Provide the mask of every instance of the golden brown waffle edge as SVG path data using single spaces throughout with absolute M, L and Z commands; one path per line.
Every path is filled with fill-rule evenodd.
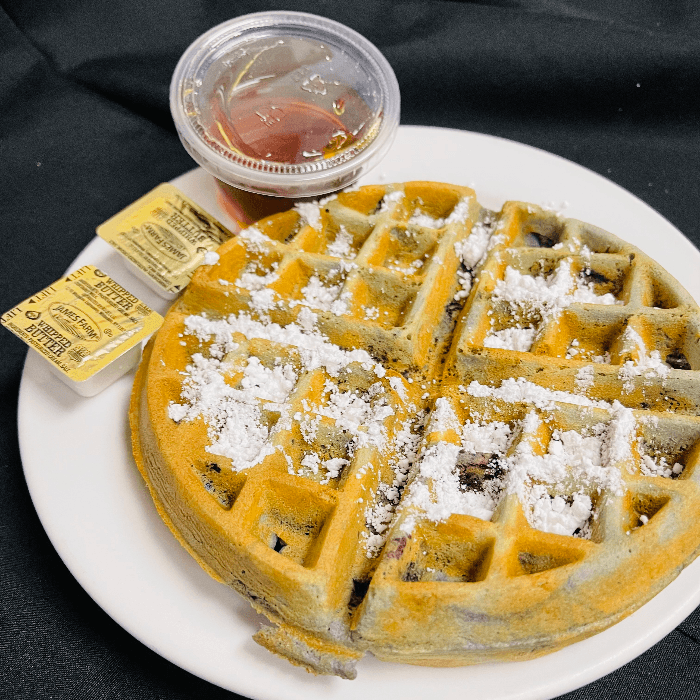
M 263 646 L 314 672 L 354 677 L 354 662 L 368 650 L 383 660 L 442 666 L 533 658 L 601 631 L 647 602 L 698 555 L 700 526 L 695 517 L 700 499 L 700 360 L 698 307 L 677 282 L 642 251 L 595 227 L 522 203 L 508 202 L 499 214 L 482 209 L 470 188 L 419 182 L 361 188 L 309 208 L 273 216 L 221 247 L 219 264 L 201 267 L 146 352 L 135 383 L 130 412 L 135 459 L 165 523 L 208 573 L 234 588 L 274 624 L 255 635 Z M 197 352 L 204 355 L 202 377 L 216 365 L 230 421 L 249 421 L 258 439 L 211 452 L 213 440 L 229 445 L 193 408 L 186 419 L 182 385 Z M 530 473 L 517 487 L 507 479 L 522 464 L 544 464 L 573 434 L 608 451 L 604 468 L 619 472 L 619 487 L 602 482 L 560 484 Z M 489 504 L 489 517 L 472 505 L 435 521 L 424 507 L 423 490 L 439 504 L 437 480 L 421 472 L 430 457 L 454 459 L 451 497 Z M 575 535 L 544 531 L 532 511 L 548 499 L 569 512 L 575 497 L 590 502 L 590 517 Z M 509 439 L 491 454 L 470 447 L 481 423 L 497 426 Z M 319 337 L 346 351 L 365 350 L 368 356 L 313 365 Z M 185 319 L 202 316 L 230 330 L 230 344 L 223 350 L 214 335 L 196 335 Z M 269 327 L 294 328 L 309 348 L 300 348 Z M 529 287 L 548 295 L 542 303 L 524 303 Z M 628 445 L 623 455 L 611 447 L 614 437 Z M 449 421 L 436 419 L 437 409 L 449 412 Z M 533 388 L 561 393 L 542 398 Z M 621 433 L 623 418 L 635 426 Z M 244 461 L 259 448 L 260 460 Z

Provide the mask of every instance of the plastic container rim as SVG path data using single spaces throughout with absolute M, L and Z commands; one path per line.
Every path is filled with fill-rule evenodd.
M 288 196 L 288 190 L 301 188 L 299 196 L 321 194 L 336 188 L 338 183 L 349 184 L 345 179 L 360 176 L 370 161 L 383 157 L 393 141 L 399 123 L 400 107 L 400 93 L 397 79 L 388 61 L 374 44 L 354 30 L 334 20 L 308 13 L 291 11 L 268 11 L 249 14 L 227 20 L 213 27 L 193 41 L 180 58 L 174 71 L 170 86 L 170 109 L 178 134 L 188 152 L 198 163 L 216 177 L 232 186 L 275 195 L 274 189 L 279 187 L 281 196 Z M 267 172 L 235 163 L 213 149 L 202 140 L 185 112 L 183 100 L 183 88 L 186 78 L 191 76 L 205 58 L 227 42 L 253 31 L 266 28 L 291 30 L 295 28 L 315 30 L 362 53 L 372 68 L 382 94 L 382 117 L 378 132 L 372 141 L 356 155 L 344 161 L 316 171 L 297 173 L 281 173 Z

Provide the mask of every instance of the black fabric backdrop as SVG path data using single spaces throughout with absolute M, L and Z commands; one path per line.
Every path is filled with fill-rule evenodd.
M 292 9 L 325 15 L 359 30 L 382 50 L 397 74 L 402 94 L 402 123 L 452 127 L 497 135 L 543 148 L 599 172 L 649 203 L 699 246 L 700 176 L 700 10 L 695 2 L 643 0 L 528 0 L 388 2 L 336 0 L 278 3 L 201 0 L 42 2 L 30 0 L 0 0 L 0 221 L 2 254 L 0 312 L 55 281 L 93 236 L 97 225 L 156 185 L 194 167 L 178 141 L 168 112 L 168 79 L 180 55 L 195 37 L 226 18 L 264 9 Z M 114 623 L 85 593 L 62 564 L 41 527 L 24 482 L 16 434 L 16 401 L 26 346 L 5 330 L 0 331 L 0 480 L 0 697 L 33 699 L 160 698 L 234 698 L 232 694 L 197 679 L 154 654 Z M 565 696 L 566 700 L 700 698 L 700 609 L 652 649 L 613 674 Z

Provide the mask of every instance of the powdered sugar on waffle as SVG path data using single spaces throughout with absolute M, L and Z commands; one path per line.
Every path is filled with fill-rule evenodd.
M 311 202 L 302 202 L 294 204 L 294 208 L 307 223 L 315 230 L 321 230 L 321 207 L 319 202 L 313 201 Z
M 656 460 L 652 457 L 646 454 L 642 454 L 640 470 L 643 475 L 647 476 L 671 478 L 677 477 L 682 473 L 684 468 L 681 463 L 675 462 L 673 465 L 669 464 L 665 457 L 661 457 Z
M 567 498 L 560 496 L 551 497 L 545 486 L 538 485 L 532 488 L 532 502 L 528 520 L 535 529 L 545 532 L 564 535 L 580 534 L 584 538 L 590 538 L 590 520 L 593 510 L 593 505 L 589 495 L 582 493 L 576 493 Z
M 466 514 L 485 520 L 490 520 L 497 504 L 495 496 L 485 491 L 461 490 L 456 472 L 457 459 L 461 451 L 460 445 L 444 442 L 432 446 L 424 453 L 420 465 L 420 477 L 412 483 L 410 496 L 407 500 L 407 506 L 414 506 L 420 509 L 421 516 L 435 522 L 444 521 L 453 514 Z M 417 517 L 412 513 L 402 525 L 402 529 L 409 534 L 413 531 Z
M 530 350 L 536 334 L 536 329 L 531 327 L 523 328 L 512 327 L 503 329 L 499 331 L 490 332 L 485 338 L 483 343 L 485 347 L 508 349 L 522 352 L 526 352 Z
M 315 314 L 303 308 L 297 324 L 292 323 L 285 327 L 269 322 L 256 321 L 246 314 L 231 315 L 225 319 L 210 319 L 204 315 L 193 315 L 185 318 L 185 335 L 195 335 L 201 342 L 210 341 L 208 357 L 196 352 L 185 371 L 180 403 L 172 402 L 168 409 L 170 419 L 177 421 L 192 421 L 201 416 L 207 425 L 210 444 L 206 449 L 214 454 L 230 457 L 235 470 L 246 469 L 258 463 L 274 450 L 269 444 L 270 433 L 261 411 L 269 405 L 282 413 L 286 412 L 286 400 L 296 384 L 297 377 L 291 365 L 278 365 L 271 369 L 263 366 L 256 357 L 249 358 L 238 387 L 234 388 L 225 381 L 232 369 L 224 358 L 239 347 L 233 336 L 240 334 L 249 339 L 262 339 L 296 348 L 306 372 L 323 367 L 331 376 L 336 376 L 345 367 L 356 361 L 367 370 L 373 370 L 377 376 L 384 376 L 385 370 L 363 350 L 344 350 L 331 343 L 315 329 Z M 339 392 L 331 401 L 329 410 L 355 430 L 366 416 L 357 417 L 358 400 L 344 401 Z M 387 411 L 378 410 L 371 417 L 364 439 L 376 443 L 386 438 L 378 424 Z
M 389 211 L 391 205 L 400 202 L 405 196 L 403 191 L 399 190 L 395 190 L 395 191 L 385 194 L 381 201 L 379 209 L 379 213 L 385 213 Z
M 243 241 L 247 249 L 253 252 L 259 252 L 265 249 L 265 245 L 272 243 L 272 240 L 264 234 L 256 227 L 253 225 L 239 231 L 238 238 Z
M 462 264 L 462 269 L 458 270 L 457 274 L 460 290 L 455 294 L 454 300 L 466 299 L 471 289 L 476 269 L 482 264 L 490 250 L 505 241 L 505 235 L 496 232 L 492 215 L 486 214 L 483 220 L 474 224 L 468 237 L 459 241 L 454 244 L 455 253 Z
M 356 390 L 342 391 L 331 381 L 327 379 L 320 396 L 320 403 L 316 406 L 306 399 L 302 400 L 303 411 L 298 412 L 292 417 L 299 422 L 299 426 L 305 441 L 312 447 L 315 443 L 319 424 L 324 417 L 338 430 L 350 437 L 344 449 L 348 458 L 333 458 L 321 462 L 317 454 L 313 450 L 306 453 L 301 461 L 302 468 L 297 470 L 290 466 L 290 473 L 303 475 L 309 471 L 313 474 L 319 474 L 319 467 L 323 467 L 326 473 L 320 483 L 324 484 L 337 477 L 358 449 L 365 447 L 375 447 L 381 452 L 386 452 L 387 440 L 386 419 L 394 414 L 394 409 L 382 384 L 376 381 L 365 393 Z
M 528 351 L 542 322 L 556 318 L 562 310 L 574 303 L 599 304 L 608 305 L 620 303 L 611 292 L 597 296 L 591 283 L 586 282 L 582 276 L 572 274 L 571 260 L 565 258 L 561 260 L 553 273 L 549 277 L 523 274 L 511 266 L 506 267 L 503 279 L 497 280 L 492 296 L 494 303 L 505 302 L 506 307 L 510 307 L 513 313 L 521 312 L 533 321 L 524 327 L 516 327 L 498 331 L 490 331 L 483 342 L 486 347 L 504 348 L 521 351 Z
M 239 287 L 252 292 L 261 290 L 278 279 L 279 275 L 277 271 L 278 264 L 274 262 L 270 271 L 263 275 L 256 274 L 255 270 L 250 266 L 239 276 L 235 283 Z
M 210 453 L 230 458 L 234 469 L 240 470 L 248 468 L 258 463 L 273 451 L 268 443 L 269 431 L 262 415 L 262 402 L 270 402 L 272 408 L 280 409 L 296 384 L 296 375 L 291 365 L 278 365 L 271 369 L 264 367 L 256 357 L 249 358 L 238 387 L 234 388 L 226 382 L 227 364 L 213 357 L 206 358 L 200 353 L 195 353 L 186 369 L 181 394 L 182 403 L 172 402 L 168 408 L 169 417 L 176 422 L 185 421 L 190 422 L 201 417 L 206 423 L 210 444 L 205 449 Z
M 328 311 L 332 310 L 334 303 L 340 297 L 343 285 L 342 280 L 336 284 L 325 285 L 317 275 L 312 275 L 309 279 L 307 284 L 302 290 L 302 303 L 311 308 Z M 347 311 L 347 305 L 343 303 L 342 307 L 337 308 L 340 313 L 336 315 L 341 315 Z
M 619 463 L 629 456 L 635 423 L 632 411 L 617 403 L 612 406 L 612 420 L 593 429 L 592 434 L 587 436 L 573 430 L 567 431 L 555 430 L 549 442 L 547 454 L 536 454 L 532 440 L 522 440 L 517 446 L 512 457 L 508 461 L 507 491 L 517 495 L 524 507 L 525 515 L 532 528 L 556 534 L 590 536 L 590 518 L 594 516 L 592 494 L 608 492 L 619 497 L 623 492 Z M 529 413 L 524 422 L 523 433 L 536 433 L 540 419 L 535 413 Z
M 223 354 L 229 351 L 215 346 L 228 347 L 233 343 L 234 334 L 239 333 L 249 339 L 261 339 L 297 348 L 306 372 L 323 367 L 332 376 L 337 376 L 340 370 L 353 362 L 359 362 L 364 369 L 371 370 L 379 377 L 384 376 L 385 371 L 382 365 L 375 362 L 367 352 L 361 349 L 345 350 L 329 342 L 326 337 L 315 329 L 316 315 L 306 308 L 302 308 L 296 323 L 291 323 L 285 326 L 270 322 L 256 320 L 244 312 L 237 315 L 233 314 L 224 319 L 210 319 L 205 315 L 195 315 L 185 318 L 185 333 L 193 335 L 203 342 L 215 338 L 209 350 L 212 355 Z
M 460 260 L 468 270 L 475 270 L 484 259 L 488 251 L 503 240 L 502 234 L 498 234 L 498 238 L 493 241 L 494 227 L 494 223 L 493 219 L 487 217 L 482 221 L 475 224 L 472 228 L 470 235 L 466 238 L 456 242 L 454 245 L 456 254 Z
M 406 501 L 408 515 L 401 527 L 408 535 L 412 532 L 419 517 L 423 517 L 436 522 L 443 521 L 453 514 L 464 514 L 490 521 L 502 495 L 503 483 L 494 470 L 499 469 L 510 443 L 512 432 L 508 423 L 468 421 L 461 427 L 448 401 L 443 398 L 436 401 L 436 410 L 429 425 L 429 432 L 442 433 L 449 430 L 457 432 L 461 440 L 460 445 L 442 440 L 428 447 L 422 455 L 418 474 L 412 483 L 410 495 Z M 477 475 L 481 472 L 486 475 L 481 482 L 481 488 L 469 488 L 469 482 L 460 483 L 460 465 L 467 474 L 470 467 Z
M 353 248 L 353 236 L 341 225 L 333 241 L 328 244 L 326 252 L 329 256 L 337 257 L 347 259 L 351 259 L 355 257 L 355 252 Z
M 385 448 L 387 436 L 383 421 L 394 413 L 393 408 L 388 405 L 387 398 L 381 383 L 373 384 L 364 395 L 354 391 L 340 391 L 334 383 L 327 381 L 324 388 L 324 394 L 328 394 L 327 403 L 316 409 L 315 413 L 332 419 L 337 427 L 349 432 L 353 437 L 356 447 L 375 446 L 381 450 Z
M 461 223 L 465 223 L 468 218 L 471 198 L 461 198 L 448 216 L 443 218 L 435 218 L 417 209 L 407 223 L 411 225 L 434 229 L 438 229 L 450 224 Z
M 573 338 L 567 350 L 566 357 L 568 359 L 575 359 L 593 362 L 600 364 L 611 364 L 611 355 L 609 351 L 604 352 L 602 355 L 594 355 L 594 351 L 583 349 L 578 338 Z
M 577 373 L 575 379 L 575 383 L 577 388 L 577 392 L 584 394 L 594 385 L 594 369 L 591 365 L 580 368 Z
M 509 379 L 496 389 L 473 382 L 465 391 L 474 397 L 487 396 L 509 402 L 527 402 L 541 410 L 553 410 L 556 401 L 609 410 L 610 420 L 589 434 L 558 430 L 551 435 L 545 455 L 535 451 L 531 440 L 521 439 L 513 449 L 514 435 L 535 433 L 541 416 L 533 411 L 513 427 L 506 422 L 473 420 L 460 424 L 447 399 L 438 399 L 431 415 L 428 433 L 456 431 L 458 444 L 443 438 L 420 450 L 421 435 L 416 418 L 407 421 L 390 442 L 384 423 L 394 409 L 381 399 L 382 386 L 379 382 L 366 394 L 342 391 L 330 381 L 324 388 L 324 402 L 298 418 L 304 439 L 314 440 L 322 417 L 352 436 L 348 458 L 321 459 L 315 451 L 304 453 L 299 470 L 290 464 L 292 473 L 324 474 L 321 484 L 339 477 L 358 447 L 373 447 L 392 456 L 393 483 L 383 482 L 367 497 L 365 545 L 368 557 L 377 555 L 383 545 L 414 462 L 419 463 L 406 506 L 412 508 L 402 527 L 409 533 L 420 516 L 438 522 L 456 513 L 491 520 L 504 494 L 517 494 L 532 528 L 560 534 L 590 536 L 590 524 L 595 515 L 594 494 L 623 492 L 619 465 L 629 459 L 635 423 L 631 410 L 574 394 L 546 389 L 521 379 Z M 214 337 L 209 360 L 195 354 L 183 387 L 182 402 L 170 404 L 172 420 L 193 420 L 201 415 L 208 424 L 212 453 L 231 457 L 235 470 L 250 467 L 272 452 L 270 435 L 261 411 L 273 405 L 284 415 L 297 378 L 291 364 L 268 368 L 252 357 L 237 388 L 224 388 L 214 375 L 222 376 L 223 357 L 235 347 L 235 333 L 296 347 L 305 371 L 323 368 L 333 377 L 353 361 L 382 377 L 385 371 L 364 350 L 346 351 L 330 343 L 315 330 L 316 316 L 305 307 L 296 322 L 285 327 L 241 313 L 216 322 L 203 316 L 187 318 L 185 331 L 205 340 Z M 572 303 L 620 304 L 612 294 L 598 295 L 583 275 L 573 275 L 571 258 L 561 260 L 552 275 L 533 277 L 508 266 L 493 292 L 494 300 L 535 315 L 539 321 L 552 318 Z M 460 299 L 468 294 L 474 274 L 493 248 L 505 239 L 494 231 L 493 221 L 487 218 L 473 227 L 470 235 L 454 245 L 462 266 Z M 342 284 L 325 283 L 313 274 L 302 291 L 301 305 L 327 311 L 340 301 Z M 485 346 L 528 351 L 536 337 L 537 327 L 511 327 L 487 334 Z M 464 199 L 446 219 L 432 219 L 418 210 L 407 223 L 432 228 L 466 220 L 470 200 Z M 247 270 L 236 284 L 256 294 L 278 278 L 275 267 L 263 276 Z M 338 257 L 351 256 L 353 237 L 341 228 L 325 252 Z M 321 230 L 321 207 L 304 203 L 296 208 L 309 226 Z M 641 343 L 640 356 L 648 360 L 620 369 L 636 376 L 656 367 L 654 353 L 647 357 Z M 643 459 L 642 470 L 665 475 L 678 467 Z M 592 367 L 580 370 L 575 382 L 581 394 L 593 383 Z M 383 213 L 405 196 L 398 190 L 383 197 L 379 211 Z M 270 240 L 250 228 L 245 240 L 252 246 Z M 391 388 L 406 401 L 404 380 L 391 376 Z M 468 485 L 475 474 L 483 480 L 479 489 Z M 367 462 L 365 469 L 377 469 Z
M 422 437 L 421 431 L 425 421 L 425 414 L 422 410 L 415 416 L 415 406 L 411 405 L 407 407 L 414 415 L 404 421 L 395 434 L 388 451 L 390 455 L 389 465 L 393 473 L 393 480 L 391 484 L 387 483 L 380 484 L 376 492 L 371 497 L 365 512 L 365 520 L 367 532 L 363 533 L 367 558 L 376 557 L 383 547 L 398 505 L 414 464 L 419 454 L 419 449 Z
M 554 408 L 555 403 L 568 403 L 588 407 L 609 408 L 610 404 L 604 401 L 593 400 L 581 395 L 545 388 L 528 381 L 522 377 L 503 380 L 499 388 L 483 385 L 474 380 L 464 390 L 470 395 L 476 397 L 490 397 L 510 403 L 529 403 L 540 409 L 550 410 Z
M 401 527 L 409 535 L 420 517 L 437 522 L 446 520 L 451 514 L 464 514 L 490 521 L 504 493 L 515 494 L 522 503 L 527 520 L 533 528 L 552 533 L 590 537 L 592 520 L 597 518 L 592 496 L 604 493 L 620 496 L 624 492 L 620 468 L 632 458 L 631 446 L 637 428 L 633 412 L 619 403 L 593 402 L 583 397 L 544 389 L 523 381 L 512 381 L 502 391 L 491 389 L 479 393 L 519 403 L 524 398 L 546 410 L 554 409 L 554 399 L 607 409 L 610 420 L 595 426 L 586 434 L 571 430 L 554 429 L 545 454 L 536 449 L 542 417 L 533 410 L 516 423 L 517 431 L 502 421 L 481 422 L 477 420 L 460 424 L 447 399 L 438 399 L 427 432 L 437 434 L 453 431 L 460 435 L 461 445 L 441 440 L 426 449 L 421 458 L 418 475 L 411 485 L 411 493 L 406 502 L 408 514 Z M 515 434 L 522 436 L 510 453 Z M 460 484 L 460 474 L 467 477 Z
M 636 362 L 629 360 L 624 363 L 618 372 L 618 376 L 623 382 L 623 389 L 628 393 L 633 391 L 636 377 L 641 377 L 649 379 L 658 378 L 665 380 L 670 372 L 670 368 L 662 359 L 659 350 L 652 350 L 648 355 L 645 343 L 637 331 L 629 325 L 623 334 L 622 340 L 623 346 L 632 347 L 636 350 L 638 358 Z

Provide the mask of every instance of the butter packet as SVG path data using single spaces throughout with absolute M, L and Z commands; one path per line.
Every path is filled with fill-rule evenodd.
M 163 183 L 111 218 L 97 228 L 97 234 L 111 245 L 131 263 L 131 269 L 162 297 L 172 299 L 187 285 L 196 269 L 210 257 L 221 244 L 233 236 L 231 232 L 171 184 Z
M 160 327 L 164 319 L 96 267 L 87 265 L 61 279 L 23 302 L 0 317 L 2 324 L 48 360 L 52 371 L 69 386 L 82 396 L 93 396 L 124 374 L 139 361 L 142 341 Z

